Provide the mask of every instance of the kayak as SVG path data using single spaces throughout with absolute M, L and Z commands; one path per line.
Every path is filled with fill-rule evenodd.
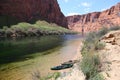
M 62 65 L 69 64 L 74 64 L 80 61 L 76 60 L 69 60 L 69 61 L 62 63 Z
M 72 64 L 63 64 L 65 65 L 56 66 L 50 69 L 53 70 L 60 70 L 68 68 L 70 68 L 74 65 Z

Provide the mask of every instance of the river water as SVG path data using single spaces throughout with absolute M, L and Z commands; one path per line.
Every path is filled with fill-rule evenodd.
M 50 68 L 66 61 L 73 59 L 77 52 L 77 50 L 79 46 L 82 39 L 81 35 L 65 35 L 63 36 L 43 36 L 39 38 L 33 37 L 33 38 L 15 39 L 1 39 L 0 42 L 0 80 L 34 80 L 35 77 L 39 75 L 42 77 L 54 72 L 56 71 L 51 71 Z

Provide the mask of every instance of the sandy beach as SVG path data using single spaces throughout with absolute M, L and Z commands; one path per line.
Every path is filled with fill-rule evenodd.
M 74 63 L 74 65 L 71 69 L 63 70 L 61 72 L 61 76 L 56 80 L 85 80 L 85 76 L 84 75 L 80 69 L 79 65 L 78 64 L 77 62 L 75 65 Z M 78 48 L 77 47 L 77 52 L 75 56 L 74 56 L 72 60 L 79 60 L 79 62 L 82 58 L 82 56 L 80 52 L 82 45 L 82 41 L 81 41 Z

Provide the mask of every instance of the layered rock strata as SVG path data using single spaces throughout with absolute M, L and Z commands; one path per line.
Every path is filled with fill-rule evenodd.
M 80 32 L 82 31 L 82 27 L 83 28 L 85 32 L 95 31 L 98 30 L 103 27 L 107 27 L 116 26 L 120 25 L 120 3 L 116 4 L 118 5 L 113 6 L 109 9 L 106 10 L 102 12 L 95 12 L 82 15 L 78 15 L 70 16 L 67 17 L 68 23 L 68 25 L 69 29 L 70 29 Z

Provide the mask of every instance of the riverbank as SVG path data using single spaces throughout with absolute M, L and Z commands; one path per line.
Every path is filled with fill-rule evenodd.
M 66 70 L 62 70 L 61 72 L 61 76 L 56 80 L 85 80 L 85 77 L 79 66 L 79 63 L 78 63 L 74 64 L 74 66 L 70 69 Z M 73 58 L 72 60 L 77 60 L 81 61 L 82 60 L 82 56 L 80 52 L 81 49 L 83 44 L 82 45 L 82 40 L 79 44 L 78 48 L 77 49 L 76 54 Z
M 1 67 L 0 68 L 0 80 L 32 80 L 37 76 L 41 77 L 39 79 L 45 76 L 50 75 L 55 72 L 59 72 L 58 71 L 54 71 L 50 70 L 51 67 L 56 66 L 64 62 L 71 60 L 76 54 L 79 44 L 81 40 L 81 36 L 79 35 L 69 35 L 59 36 L 55 35 L 57 36 L 44 36 L 39 39 L 40 38 L 36 38 L 28 39 L 31 41 L 25 41 L 23 38 L 21 41 L 21 39 L 17 41 L 18 40 L 12 40 L 14 41 L 10 44 L 14 44 L 17 45 L 18 47 L 21 46 L 21 47 L 21 48 L 18 48 L 20 51 L 21 55 L 23 52 L 27 52 L 24 50 L 26 50 L 34 53 L 30 54 L 29 53 L 28 51 L 28 54 L 22 57 L 22 59 L 19 59 L 19 61 L 14 60 L 16 61 L 9 63 L 7 63 Z M 46 48 L 47 46 L 49 50 L 45 50 L 43 53 L 37 50 L 44 49 Z M 18 55 L 17 52 L 12 52 L 10 53 L 11 47 L 9 43 L 8 46 L 10 46 L 9 54 L 14 53 L 14 54 Z M 53 47 L 53 49 L 50 47 L 48 47 L 53 45 L 55 44 L 57 46 Z M 23 50 L 22 50 L 25 46 L 28 47 Z M 5 41 L 6 45 L 3 46 L 6 48 L 7 44 Z M 8 51 L 5 49 L 3 50 L 2 48 L 3 51 Z M 15 45 L 15 48 L 17 48 L 17 47 Z M 14 47 L 11 49 L 14 49 L 15 51 Z M 3 48 L 2 45 L 1 47 Z M 1 52 L 3 53 L 5 52 Z M 6 58 L 5 60 L 7 60 Z M 34 51 L 36 52 L 33 52 Z
M 88 34 L 84 41 L 81 41 L 81 44 L 78 44 L 81 46 L 79 46 L 77 51 L 78 55 L 75 56 L 79 56 L 74 58 L 77 59 L 77 57 L 80 61 L 81 62 L 77 64 L 68 72 L 64 72 L 62 73 L 62 77 L 58 78 L 58 80 L 87 80 L 85 79 L 90 80 L 88 79 L 93 80 L 104 80 L 101 74 L 100 75 L 101 70 L 100 72 L 100 67 L 99 67 L 101 64 L 100 59 L 98 53 L 98 51 L 104 48 L 104 44 L 99 42 L 99 38 L 104 34 L 100 33 L 104 31 L 105 30 L 101 30 L 101 31 L 97 33 L 98 32 L 93 32 Z
M 19 23 L 15 25 L 9 26 L 10 27 L 6 26 L 3 26 L 2 30 L 1 28 L 0 31 L 0 37 L 10 37 L 14 38 L 19 37 L 31 37 L 35 36 L 39 37 L 45 35 L 59 35 L 72 34 L 76 34 L 76 32 L 69 30 L 68 29 L 53 23 L 49 23 L 45 21 L 37 21 L 36 23 L 32 24 L 24 22 Z
M 104 36 L 102 37 L 101 41 L 106 43 L 106 45 L 104 49 L 99 52 L 100 56 L 101 56 L 102 66 L 102 72 L 101 72 L 105 78 L 105 80 L 119 80 L 120 78 L 120 30 L 116 31 L 112 31 L 108 33 Z
M 58 80 L 87 80 L 85 79 L 90 80 L 88 79 L 93 80 L 119 80 L 120 76 L 120 53 L 119 55 L 120 49 L 120 32 L 119 27 L 114 27 L 113 29 L 113 27 L 109 29 L 103 29 L 101 30 L 97 33 L 90 33 L 90 34 L 86 39 L 83 46 L 81 51 L 82 55 L 83 59 L 82 57 L 82 62 L 78 64 L 77 64 L 67 73 L 62 73 L 62 77 L 58 78 Z M 114 30 L 119 30 L 117 31 L 112 31 Z M 77 65 L 82 65 L 80 66 Z

